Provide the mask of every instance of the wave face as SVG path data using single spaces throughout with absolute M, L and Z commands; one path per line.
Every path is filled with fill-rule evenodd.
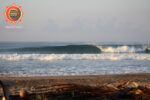
M 0 50 L 0 52 L 4 52 L 15 53 L 24 53 L 22 54 L 34 53 L 39 54 L 37 53 L 42 54 L 49 54 L 53 53 L 58 54 L 80 54 L 87 53 L 92 54 L 101 53 L 101 50 L 97 47 L 93 45 L 69 45 L 65 46 L 53 46 L 37 47 L 32 47 L 20 48 L 12 49 Z
M 22 47 L 12 48 L 0 49 L 0 53 L 6 53 L 15 54 L 13 53 L 22 54 L 92 54 L 109 53 L 150 53 L 150 48 L 146 47 L 148 46 L 140 45 L 66 45 L 62 46 L 41 46 L 33 47 L 35 46 L 29 47 Z

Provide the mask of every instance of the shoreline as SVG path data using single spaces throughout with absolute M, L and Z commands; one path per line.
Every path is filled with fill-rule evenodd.
M 145 73 L 141 72 L 143 73 L 122 73 L 108 74 L 91 74 L 87 75 L 89 74 L 85 75 L 55 75 L 45 76 L 47 75 L 43 76 L 16 76 L 6 75 L 0 74 L 0 78 L 4 78 L 6 77 L 10 78 L 8 77 L 17 78 L 28 78 L 32 77 L 30 78 L 35 77 L 72 77 L 85 76 L 106 76 L 119 75 L 146 75 L 150 74 L 150 73 Z
M 51 79 L 56 80 L 60 80 L 71 79 L 69 80 L 81 79 L 85 80 L 89 78 L 89 79 L 93 78 L 91 79 L 99 78 L 99 80 L 105 80 L 104 84 L 105 82 L 108 83 L 105 81 L 120 81 L 126 79 L 124 80 L 129 80 L 133 79 L 132 80 L 136 78 L 139 79 L 140 82 L 140 79 L 147 80 L 148 83 L 150 80 L 150 73 L 128 73 L 126 74 L 107 74 L 91 75 L 72 75 L 68 76 L 70 75 L 62 76 L 64 75 L 60 76 L 28 76 L 30 77 L 24 76 L 26 77 L 21 76 L 17 77 L 17 76 L 10 77 L 12 76 L 0 76 L 0 80 L 5 81 L 9 80 L 12 81 L 31 80 L 47 80 L 45 79 L 51 80 Z M 110 79 L 112 80 L 109 80 Z

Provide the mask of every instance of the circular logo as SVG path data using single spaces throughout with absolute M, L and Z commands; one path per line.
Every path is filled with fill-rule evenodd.
M 20 6 L 18 6 L 14 4 L 11 5 L 7 7 L 6 6 L 5 15 L 6 21 L 10 22 L 14 24 L 20 21 L 21 21 L 21 20 L 23 16 L 23 12 Z

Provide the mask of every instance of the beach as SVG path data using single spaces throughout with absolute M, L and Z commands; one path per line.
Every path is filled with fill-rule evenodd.
M 10 100 L 150 100 L 150 66 L 150 59 L 149 48 L 147 48 L 146 44 L 138 43 L 98 43 L 94 44 L 92 43 L 70 42 L 63 43 L 53 42 L 44 43 L 34 42 L 36 43 L 28 42 L 23 42 L 21 43 L 0 43 L 0 79 L 9 90 L 10 94 Z M 3 94 L 2 87 L 0 89 L 0 97 L 2 98 Z
M 26 91 L 28 99 L 35 100 L 34 98 L 36 98 L 38 94 L 40 98 L 42 98 L 43 95 L 43 99 L 39 99 L 40 100 L 72 100 L 77 99 L 84 100 L 117 100 L 119 99 L 124 100 L 125 97 L 128 100 L 149 100 L 150 98 L 150 73 L 138 73 L 136 74 L 119 74 L 99 75 L 92 75 L 72 76 L 54 76 L 24 77 L 0 77 L 1 82 L 2 81 L 10 81 L 14 83 L 15 84 L 10 85 L 10 99 L 16 98 L 14 99 L 16 100 L 22 100 L 20 99 L 19 98 L 19 92 L 22 90 Z M 0 88 L 0 94 L 2 97 L 2 88 Z

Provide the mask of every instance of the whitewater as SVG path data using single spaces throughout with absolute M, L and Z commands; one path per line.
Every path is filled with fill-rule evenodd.
M 87 75 L 108 74 L 112 74 L 133 73 L 149 73 L 150 71 L 150 49 L 148 45 L 144 44 L 117 44 L 113 43 L 107 44 L 103 44 L 75 43 L 59 43 L 55 42 L 57 43 L 0 43 L 0 76 L 49 76 L 70 75 Z
M 150 60 L 150 54 L 127 54 L 129 53 L 119 54 L 106 53 L 104 54 L 0 54 L 0 60 L 18 61 L 21 60 L 38 60 L 45 61 L 60 60 Z

